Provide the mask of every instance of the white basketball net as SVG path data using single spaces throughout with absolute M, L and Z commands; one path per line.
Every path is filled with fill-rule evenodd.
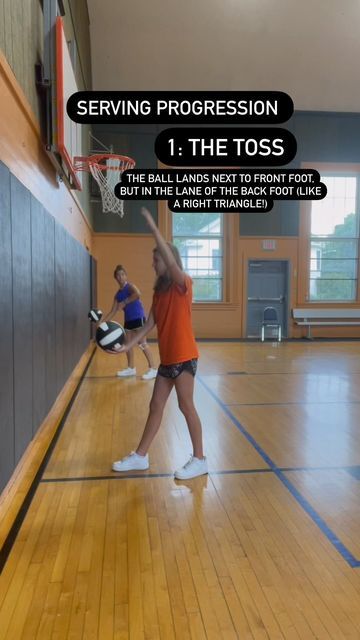
M 123 217 L 124 213 L 124 202 L 116 197 L 114 190 L 117 183 L 121 181 L 121 174 L 125 169 L 129 168 L 124 161 L 118 158 L 109 158 L 106 160 L 107 170 L 103 169 L 96 163 L 89 163 L 89 168 L 94 179 L 95 179 L 99 186 L 101 195 L 103 212 L 114 212 Z
M 74 166 L 76 171 L 90 171 L 94 179 L 97 183 L 99 187 L 102 200 L 102 207 L 104 212 L 113 212 L 123 217 L 124 213 L 124 202 L 116 197 L 114 190 L 117 183 L 121 181 L 121 175 L 126 170 L 134 168 L 135 164 L 134 160 L 125 156 L 120 156 L 104 154 L 89 156 L 79 156 L 74 158 Z

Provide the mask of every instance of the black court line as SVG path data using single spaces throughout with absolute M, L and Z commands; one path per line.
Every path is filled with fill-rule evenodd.
M 296 375 L 300 376 L 304 375 L 307 376 L 312 375 L 317 376 L 335 376 L 345 378 L 354 375 L 360 375 L 360 371 L 350 372 L 339 371 L 338 373 L 335 371 L 330 374 L 322 371 L 320 372 L 312 371 L 290 372 L 261 372 L 237 371 L 233 372 L 229 371 L 230 372 L 218 372 L 202 374 L 200 375 L 204 378 L 215 377 L 224 377 L 229 375 L 234 376 L 282 376 Z M 96 375 L 86 376 L 85 380 L 102 380 L 107 379 L 116 381 L 117 380 L 121 382 L 125 379 L 136 380 L 138 381 L 142 379 L 141 375 L 134 376 L 130 376 L 127 378 L 123 378 L 114 374 L 112 375 Z
M 275 403 L 267 402 L 263 403 L 259 402 L 253 403 L 226 403 L 226 406 L 233 407 L 258 406 L 289 406 L 296 405 L 294 406 L 321 405 L 337 405 L 360 404 L 360 401 L 343 401 L 330 401 L 326 402 L 324 401 L 316 402 L 318 401 L 308 402 L 293 402 Z
M 299 338 L 293 338 L 283 337 L 281 341 L 274 339 L 267 339 L 263 342 L 261 342 L 260 337 L 242 338 L 196 338 L 196 342 L 204 342 L 221 343 L 225 342 L 236 343 L 250 343 L 248 344 L 256 343 L 260 346 L 275 344 L 277 345 L 289 343 L 308 344 L 316 343 L 351 342 L 359 342 L 360 338 L 356 338 L 334 337 L 335 338 L 323 337 L 307 338 L 306 336 Z
M 62 483 L 81 482 L 111 480 L 141 479 L 164 478 L 174 478 L 174 473 L 146 473 L 142 474 L 138 473 L 128 474 L 124 472 L 117 475 L 91 476 L 68 477 L 42 478 L 40 481 L 41 484 L 54 483 Z M 287 472 L 341 471 L 345 471 L 353 475 L 355 478 L 360 480 L 360 465 L 347 466 L 303 467 L 279 467 L 278 471 L 286 473 Z M 210 470 L 208 476 L 221 475 L 238 475 L 247 474 L 270 473 L 274 473 L 273 468 L 254 468 L 250 469 L 216 470 Z
M 130 376 L 122 377 L 114 375 L 108 376 L 87 376 L 84 378 L 84 382 L 88 381 L 89 380 L 105 380 L 103 379 L 117 381 L 121 383 L 125 380 L 140 381 L 146 383 L 144 382 L 149 382 L 149 380 L 143 380 L 142 378 L 142 374 L 140 374 L 136 376 Z
M 229 375 L 234 376 L 265 376 L 313 376 L 320 377 L 324 376 L 329 377 L 341 377 L 341 379 L 345 379 L 354 375 L 360 375 L 360 371 L 353 371 L 347 372 L 342 370 L 340 371 L 333 371 L 330 373 L 322 371 L 318 371 L 310 370 L 312 371 L 284 372 L 251 372 L 247 371 L 241 372 L 217 372 L 200 374 L 202 378 L 219 377 L 224 377 Z
M 88 362 L 78 383 L 68 404 L 50 443 L 46 451 L 36 474 L 23 501 L 11 528 L 0 550 L 0 576 L 14 544 L 19 531 L 28 511 L 43 474 L 58 440 L 79 391 L 85 375 L 90 365 L 96 350 L 95 347 L 90 357 Z
M 133 380 L 137 380 L 141 379 L 141 376 L 135 377 L 137 376 L 130 376 L 123 378 L 120 377 L 115 375 L 101 376 L 95 376 L 97 375 L 90 376 L 86 376 L 84 379 L 85 382 L 89 380 L 102 380 L 106 379 L 116 381 L 122 382 L 122 380 L 127 379 Z
M 354 474 L 358 474 L 360 470 L 360 465 L 352 465 L 350 466 L 336 466 L 314 467 L 287 467 L 279 468 L 280 471 L 284 472 L 311 471 L 309 472 L 318 471 L 343 471 Z
M 226 374 L 222 373 L 216 374 L 206 374 L 201 377 L 208 377 L 216 375 L 237 375 L 260 376 L 268 376 L 285 375 L 287 376 L 292 375 L 296 375 L 300 376 L 304 375 L 309 376 L 311 375 L 319 377 L 320 376 L 332 377 L 337 376 L 345 377 L 353 375 L 359 375 L 360 372 L 356 371 L 347 372 L 342 370 L 340 371 L 332 371 L 331 373 L 322 371 L 313 371 L 283 372 L 251 372 L 247 371 L 241 372 L 227 372 Z

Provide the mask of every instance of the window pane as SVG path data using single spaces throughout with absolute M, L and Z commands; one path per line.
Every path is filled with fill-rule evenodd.
M 328 176 L 320 177 L 326 185 L 328 190 L 326 198 L 321 201 L 313 201 L 311 205 L 310 271 L 309 296 L 311 301 L 351 301 L 356 300 L 358 260 L 359 215 L 356 207 L 358 176 Z
M 212 251 L 219 251 L 221 247 L 222 243 L 221 238 L 210 238 L 212 239 L 197 237 L 183 237 L 179 238 L 174 236 L 174 243 L 177 247 L 180 253 L 181 257 L 196 256 L 194 255 L 212 256 Z
M 179 250 L 185 271 L 194 279 L 194 300 L 200 301 L 213 300 L 222 300 L 223 248 L 223 214 L 207 213 L 173 213 L 173 241 Z
M 194 301 L 202 301 L 221 300 L 222 296 L 222 280 L 218 279 L 201 278 L 193 277 L 193 281 Z
M 210 213 L 173 213 L 173 236 L 186 236 L 209 235 L 222 235 L 222 214 Z
M 356 279 L 357 265 L 357 260 L 326 260 L 322 259 L 320 263 L 316 259 L 310 261 L 310 278 L 344 279 Z
M 322 259 L 323 258 L 333 259 L 348 258 L 357 258 L 358 252 L 358 244 L 357 240 L 324 240 L 316 240 L 312 239 L 310 244 L 311 252 L 311 260 L 315 257 Z
M 357 240 L 312 240 L 310 241 L 311 257 L 313 258 L 315 253 L 319 258 L 357 258 L 358 250 L 358 244 Z
M 357 237 L 358 233 L 358 225 L 356 211 L 356 185 L 357 181 L 356 177 L 346 176 L 341 177 L 337 176 L 322 176 L 321 179 L 326 185 L 328 190 L 327 195 L 323 200 L 313 201 L 311 207 L 311 235 L 332 235 L 340 237 Z
M 356 280 L 335 280 L 315 279 L 317 280 L 310 279 L 310 299 L 314 301 L 351 301 L 355 300 L 356 292 Z

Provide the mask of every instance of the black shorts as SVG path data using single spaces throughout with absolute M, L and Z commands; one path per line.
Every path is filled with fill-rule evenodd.
M 138 318 L 138 319 L 125 322 L 124 327 L 128 331 L 140 328 L 145 324 L 146 320 L 146 318 L 144 317 L 142 318 Z
M 183 371 L 187 371 L 194 377 L 196 373 L 197 369 L 197 359 L 195 358 L 190 360 L 182 362 L 169 365 L 160 365 L 158 369 L 158 374 L 162 376 L 162 377 L 174 379 L 178 377 Z

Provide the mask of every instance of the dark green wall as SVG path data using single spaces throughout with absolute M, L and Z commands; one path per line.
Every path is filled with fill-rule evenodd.
M 139 127 L 133 126 L 100 125 L 92 128 L 95 137 L 108 147 L 113 146 L 113 153 L 132 157 L 136 162 L 136 168 L 157 168 L 157 161 L 154 151 L 154 145 L 158 130 L 157 126 L 145 125 Z M 157 201 L 139 201 L 126 201 L 124 206 L 125 213 L 123 219 L 113 213 L 103 213 L 100 201 L 92 202 L 93 216 L 93 227 L 95 232 L 112 233 L 150 233 L 140 214 L 140 207 L 146 205 L 157 220 Z M 94 151 L 102 150 L 100 146 L 93 140 Z
M 284 127 L 290 130 L 296 137 L 298 149 L 295 159 L 288 167 L 300 167 L 302 162 L 324 162 L 353 163 L 360 162 L 360 114 L 343 114 L 316 112 L 297 112 Z M 107 145 L 113 144 L 116 152 L 135 157 L 137 168 L 156 168 L 157 162 L 154 152 L 154 142 L 159 131 L 167 127 L 143 126 L 99 125 L 93 129 L 94 135 Z M 246 236 L 297 236 L 299 224 L 299 201 L 276 201 L 272 211 L 266 214 L 240 214 L 240 234 Z M 125 215 L 122 220 L 113 214 L 102 214 L 99 203 L 93 203 L 94 215 L 94 230 L 98 232 L 147 233 L 138 212 L 143 203 L 139 201 L 127 201 L 125 205 Z M 157 203 L 148 201 L 147 205 L 155 214 Z
M 285 126 L 294 134 L 298 145 L 297 154 L 294 160 L 288 167 L 300 168 L 301 163 L 329 162 L 334 163 L 360 163 L 360 114 L 348 114 L 297 112 Z M 273 210 L 266 214 L 240 214 L 240 235 L 247 236 L 265 235 L 284 236 L 297 236 L 299 232 L 299 221 L 300 201 L 276 201 Z

